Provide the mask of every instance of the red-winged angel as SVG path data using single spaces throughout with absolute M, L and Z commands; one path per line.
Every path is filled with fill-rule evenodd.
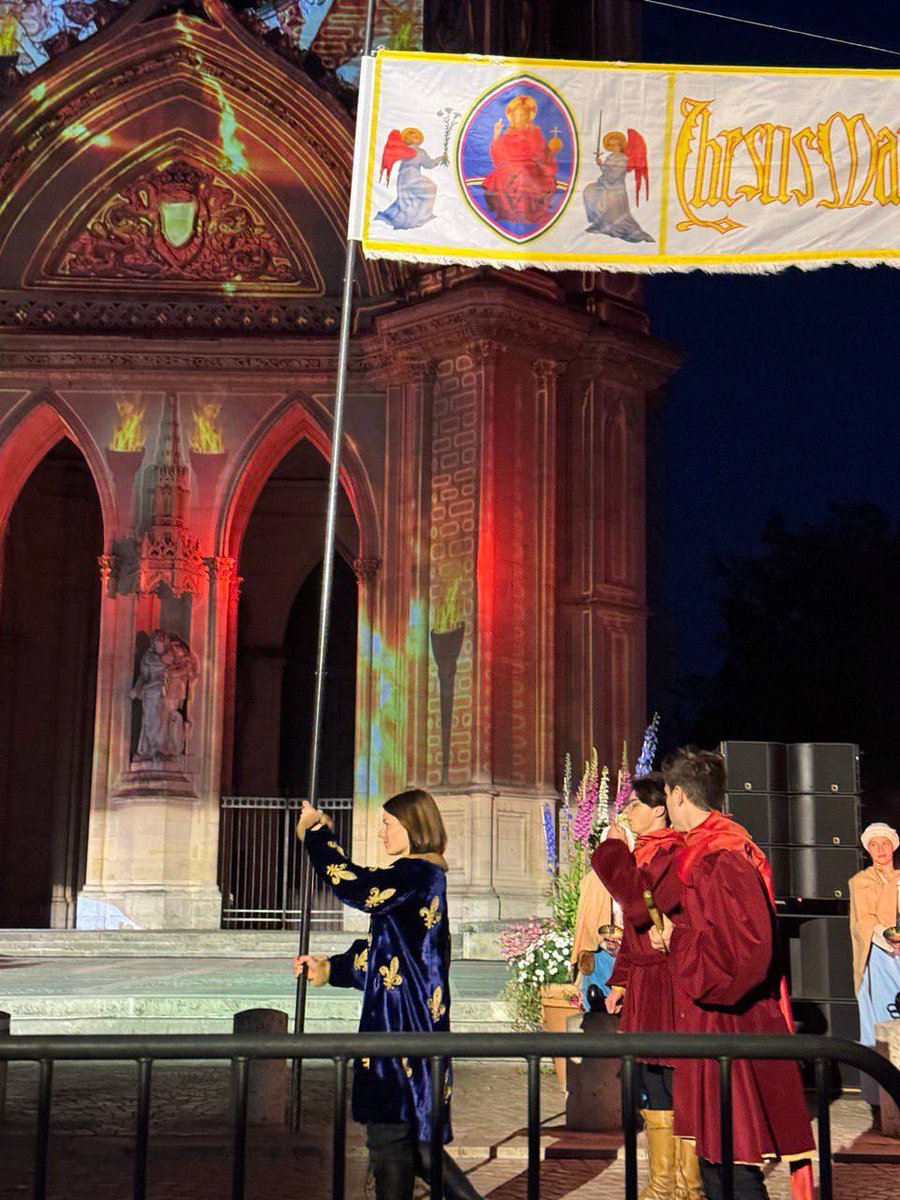
M 626 191 L 627 174 L 633 173 L 635 181 L 635 203 L 639 205 L 643 183 L 645 200 L 649 199 L 649 172 L 647 147 L 643 136 L 636 130 L 629 128 L 627 135 L 619 131 L 610 131 L 602 138 L 602 147 L 607 152 L 605 156 L 598 152 L 594 159 L 600 169 L 600 178 L 586 187 L 583 195 L 588 221 L 588 232 L 600 233 L 634 243 L 656 241 L 638 223 L 631 212 Z

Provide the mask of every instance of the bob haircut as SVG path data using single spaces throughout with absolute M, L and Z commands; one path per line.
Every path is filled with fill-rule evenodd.
M 383 805 L 384 810 L 399 821 L 409 835 L 411 854 L 444 854 L 447 843 L 447 833 L 437 805 L 431 794 L 421 789 L 413 789 L 395 795 Z
M 650 808 L 661 807 L 666 808 L 665 779 L 661 772 L 651 772 L 645 775 L 635 777 L 632 781 L 632 790 L 639 801 Z

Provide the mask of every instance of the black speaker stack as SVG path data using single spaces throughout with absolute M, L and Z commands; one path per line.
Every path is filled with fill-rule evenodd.
M 774 875 L 779 935 L 798 1031 L 858 1039 L 858 1012 L 853 990 L 848 881 L 862 866 L 860 846 L 860 787 L 858 746 L 847 743 L 806 743 L 794 744 L 728 741 L 721 744 L 728 771 L 727 811 L 747 830 L 769 859 Z M 858 1086 L 857 1072 L 841 1069 L 842 1086 Z

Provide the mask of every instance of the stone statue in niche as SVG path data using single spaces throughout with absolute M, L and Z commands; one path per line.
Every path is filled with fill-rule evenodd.
M 183 639 L 162 629 L 155 629 L 151 635 L 150 645 L 141 658 L 137 679 L 131 691 L 131 698 L 141 701 L 141 726 L 135 761 L 142 762 L 180 758 L 185 752 L 189 722 L 186 717 L 188 690 L 200 671 L 197 657 Z

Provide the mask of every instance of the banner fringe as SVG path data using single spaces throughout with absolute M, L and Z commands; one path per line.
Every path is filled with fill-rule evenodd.
M 401 248 L 394 250 L 369 250 L 363 241 L 363 251 L 367 260 L 384 259 L 424 265 L 508 268 L 516 270 L 534 269 L 557 272 L 563 271 L 644 274 L 684 274 L 696 271 L 713 275 L 772 275 L 781 273 L 790 268 L 809 271 L 844 265 L 860 268 L 873 268 L 881 266 L 900 268 L 900 258 L 873 258 L 837 257 L 819 260 L 802 259 L 769 263 L 744 263 L 723 258 L 722 262 L 704 264 L 649 261 L 624 264 L 613 260 L 605 261 L 589 260 L 556 264 L 548 262 L 538 263 L 526 260 L 497 260 L 488 255 L 477 257 L 417 253 L 412 255 Z

